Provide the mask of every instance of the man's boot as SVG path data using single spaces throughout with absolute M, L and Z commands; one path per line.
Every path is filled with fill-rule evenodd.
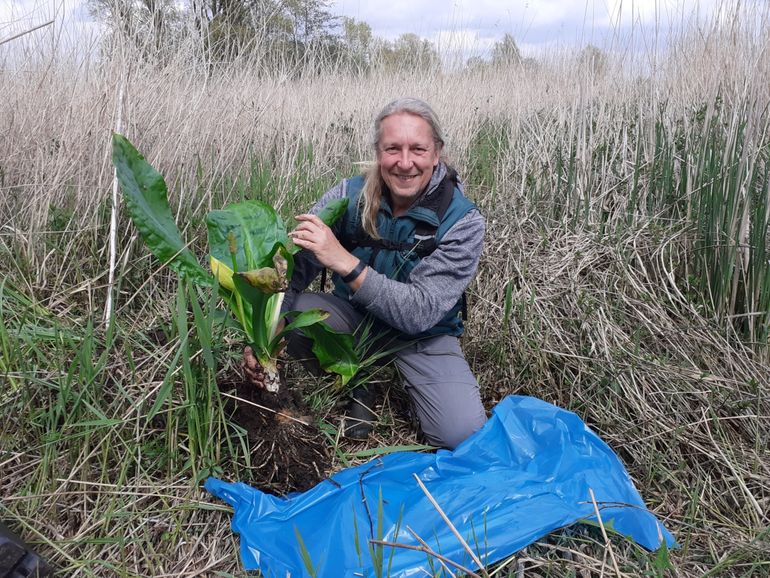
M 367 439 L 372 430 L 377 418 L 374 410 L 376 399 L 375 385 L 359 385 L 353 390 L 350 402 L 343 421 L 343 433 L 345 437 L 349 439 L 362 441 Z
M 52 570 L 45 561 L 32 551 L 30 547 L 0 522 L 0 578 L 42 578 L 52 575 Z

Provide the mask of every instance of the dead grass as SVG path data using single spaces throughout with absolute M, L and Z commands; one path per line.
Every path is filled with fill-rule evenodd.
M 725 337 L 720 329 L 671 291 L 669 279 L 659 260 L 660 240 L 645 239 L 642 234 L 612 247 L 589 232 L 548 236 L 546 245 L 541 234 L 528 224 L 509 242 L 517 251 L 514 274 L 500 278 L 501 252 L 489 256 L 477 285 L 502 288 L 509 279 L 514 285 L 512 314 L 505 324 L 502 308 L 485 303 L 476 306 L 466 347 L 480 359 L 497 359 L 482 376 L 491 403 L 512 392 L 539 397 L 577 412 L 620 456 L 650 507 L 672 530 L 684 548 L 673 555 L 679 574 L 699 577 L 736 551 L 755 561 L 767 543 L 766 531 L 770 504 L 770 397 L 763 385 L 770 379 L 770 369 L 733 336 Z M 478 337 L 491 335 L 501 326 L 508 328 L 497 340 Z M 742 574 L 729 564 L 723 575 Z M 502 304 L 505 299 L 500 292 L 490 303 Z M 509 370 L 501 375 L 505 361 Z
M 575 411 L 621 456 L 647 503 L 675 534 L 682 548 L 672 553 L 673 576 L 769 576 L 770 446 L 770 371 L 765 344 L 744 343 L 731 324 L 709 312 L 688 277 L 693 237 L 685 222 L 643 207 L 656 206 L 657 198 L 628 199 L 635 173 L 644 185 L 655 157 L 656 120 L 667 126 L 691 122 L 699 110 L 719 99 L 727 110 L 749 110 L 757 150 L 768 146 L 767 86 L 770 70 L 766 12 L 688 26 L 663 55 L 646 54 L 640 64 L 618 50 L 604 75 L 591 75 L 566 54 L 544 55 L 539 69 L 422 76 L 407 70 L 387 76 L 318 75 L 299 79 L 254 69 L 247 61 L 209 75 L 180 57 L 160 68 L 147 66 L 122 53 L 97 64 L 66 55 L 0 68 L 0 256 L 0 374 L 8 385 L 0 388 L 0 517 L 30 540 L 68 576 L 228 576 L 241 574 L 228 511 L 201 491 L 190 466 L 184 400 L 177 388 L 159 416 L 147 419 L 180 343 L 172 322 L 176 280 L 155 267 L 124 217 L 119 220 L 115 339 L 99 330 L 106 289 L 111 166 L 107 149 L 122 85 L 124 131 L 169 179 L 173 205 L 191 238 L 201 231 L 204 212 L 243 195 L 272 199 L 289 216 L 366 158 L 369 119 L 388 99 L 407 94 L 425 98 L 437 108 L 451 138 L 451 155 L 488 220 L 487 249 L 471 295 L 471 317 L 464 345 L 489 407 L 510 393 L 533 395 Z M 614 574 L 600 535 L 584 528 L 547 537 L 489 573 L 495 576 L 594 576 Z M 373 443 L 386 446 L 417 443 L 397 389 L 385 397 Z M 335 469 L 361 460 L 362 448 L 333 435 L 338 410 L 324 385 L 303 383 L 326 422 Z M 223 421 L 216 462 L 229 477 L 249 480 L 255 467 L 241 436 Z M 621 575 L 663 574 L 653 557 L 613 537 Z M 239 345 L 228 338 L 217 344 L 220 379 L 236 366 Z M 558 154 L 574 160 L 571 170 L 559 173 Z

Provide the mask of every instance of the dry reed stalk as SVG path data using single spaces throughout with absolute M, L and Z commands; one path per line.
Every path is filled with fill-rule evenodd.
M 464 538 L 460 534 L 454 525 L 423 483 L 416 474 L 412 475 L 420 488 L 441 517 L 444 522 L 460 543 L 464 549 L 479 568 L 482 576 L 488 577 L 488 575 L 484 568 L 484 564 L 482 564 L 478 556 L 468 544 Z
M 618 578 L 622 577 L 615 555 L 612 545 L 609 539 L 602 519 L 599 510 L 592 488 L 589 488 L 589 493 L 596 517 L 598 521 L 604 542 L 605 547 L 610 556 L 615 574 Z
M 726 110 L 745 108 L 753 127 L 751 146 L 767 146 L 768 14 L 751 12 L 746 18 L 687 27 L 644 67 L 611 53 L 606 74 L 587 72 L 567 53 L 543 55 L 538 66 L 523 70 L 457 72 L 427 76 L 405 71 L 392 75 L 271 76 L 245 60 L 215 71 L 193 62 L 194 47 L 158 65 L 138 60 L 125 79 L 126 133 L 169 180 L 172 204 L 192 239 L 199 239 L 203 214 L 241 196 L 266 195 L 286 211 L 307 206 L 321 190 L 369 156 L 368 132 L 371 115 L 392 97 L 408 94 L 427 98 L 438 110 L 450 137 L 450 153 L 488 221 L 487 249 L 471 294 L 471 315 L 464 343 L 488 407 L 509 393 L 535 395 L 577 412 L 620 456 L 650 507 L 674 532 L 684 548 L 672 554 L 678 576 L 765 573 L 770 503 L 770 408 L 768 363 L 694 300 L 688 278 L 689 233 L 663 212 L 643 213 L 657 202 L 648 173 L 660 157 L 655 131 L 694 127 L 700 114 L 712 115 L 717 99 Z M 39 543 L 40 549 L 73 576 L 187 576 L 240 572 L 229 515 L 190 481 L 186 430 L 173 420 L 187 409 L 178 398 L 150 421 L 147 414 L 168 373 L 173 384 L 180 372 L 170 366 L 178 342 L 157 339 L 169 326 L 169 304 L 177 285 L 140 249 L 126 220 L 118 218 L 117 340 L 102 371 L 92 371 L 93 356 L 83 354 L 82 322 L 98 307 L 109 276 L 104 266 L 107 228 L 102 195 L 110 183 L 110 162 L 103 145 L 116 109 L 114 86 L 123 72 L 121 59 L 88 60 L 61 48 L 53 55 L 23 39 L 30 59 L 0 67 L 0 244 L 3 284 L 0 332 L 4 373 L 23 386 L 4 395 L 0 407 L 0 515 Z M 489 574 L 598 575 L 605 564 L 601 540 L 557 534 Z M 234 434 L 221 462 L 231 475 L 247 479 L 258 466 Z M 649 556 L 626 542 L 613 541 L 619 567 L 654 572 Z M 415 443 L 415 431 L 396 411 L 392 436 L 377 439 L 383 445 Z M 354 462 L 356 446 L 335 440 L 339 464 Z M 683 173 L 685 201 L 700 194 L 692 184 L 696 162 Z M 560 155 L 575 162 L 570 170 L 559 169 Z M 641 174 L 635 202 L 631 196 L 636 171 Z M 31 299 L 30 306 L 10 295 L 14 290 Z M 511 308 L 506 317 L 506 286 L 511 288 Z
M 117 246 L 117 220 L 119 201 L 119 187 L 116 168 L 113 174 L 110 218 L 109 251 L 109 259 L 107 293 L 104 318 L 106 329 L 109 332 L 112 316 L 112 308 L 115 274 Z M 125 86 L 125 77 L 121 77 L 120 85 L 118 89 L 117 106 L 115 128 L 115 133 L 122 134 L 123 130 L 123 125 L 122 116 L 124 103 L 123 102 L 123 97 Z

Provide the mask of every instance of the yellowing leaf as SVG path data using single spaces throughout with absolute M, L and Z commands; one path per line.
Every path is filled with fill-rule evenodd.
M 239 273 L 250 285 L 267 294 L 271 294 L 286 291 L 288 287 L 288 283 L 285 277 L 282 277 L 276 269 L 268 267 L 264 267 L 260 269 Z

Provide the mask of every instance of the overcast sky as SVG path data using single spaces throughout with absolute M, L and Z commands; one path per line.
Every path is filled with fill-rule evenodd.
M 363 0 L 334 0 L 333 12 L 368 22 L 377 35 L 392 39 L 404 32 L 412 32 L 441 44 L 463 44 L 470 49 L 486 50 L 505 34 L 510 32 L 522 49 L 535 50 L 539 47 L 583 41 L 596 43 L 610 30 L 619 23 L 628 24 L 633 20 L 654 21 L 655 0 L 636 0 L 633 10 L 637 17 L 632 17 L 631 2 L 625 1 L 620 21 L 618 17 L 620 1 L 614 0 L 390 0 L 388 10 L 382 10 L 379 2 Z M 697 0 L 687 2 L 671 2 L 671 11 L 684 4 L 695 5 Z M 659 10 L 662 4 L 668 10 L 668 2 L 658 2 Z
M 467 54 L 483 54 L 506 33 L 511 33 L 526 56 L 554 46 L 581 47 L 589 43 L 603 47 L 612 37 L 632 30 L 649 30 L 657 26 L 662 32 L 679 27 L 693 17 L 709 18 L 721 5 L 734 4 L 737 0 L 389 0 L 333 0 L 330 6 L 333 13 L 369 23 L 376 35 L 392 40 L 407 31 L 436 42 L 442 51 L 461 51 Z M 95 28 L 87 22 L 90 18 L 82 0 L 0 0 L 0 42 L 21 31 L 52 19 L 60 30 L 77 30 L 79 35 Z M 50 27 L 33 34 L 49 34 Z M 761 3 L 769 0 L 747 0 Z

